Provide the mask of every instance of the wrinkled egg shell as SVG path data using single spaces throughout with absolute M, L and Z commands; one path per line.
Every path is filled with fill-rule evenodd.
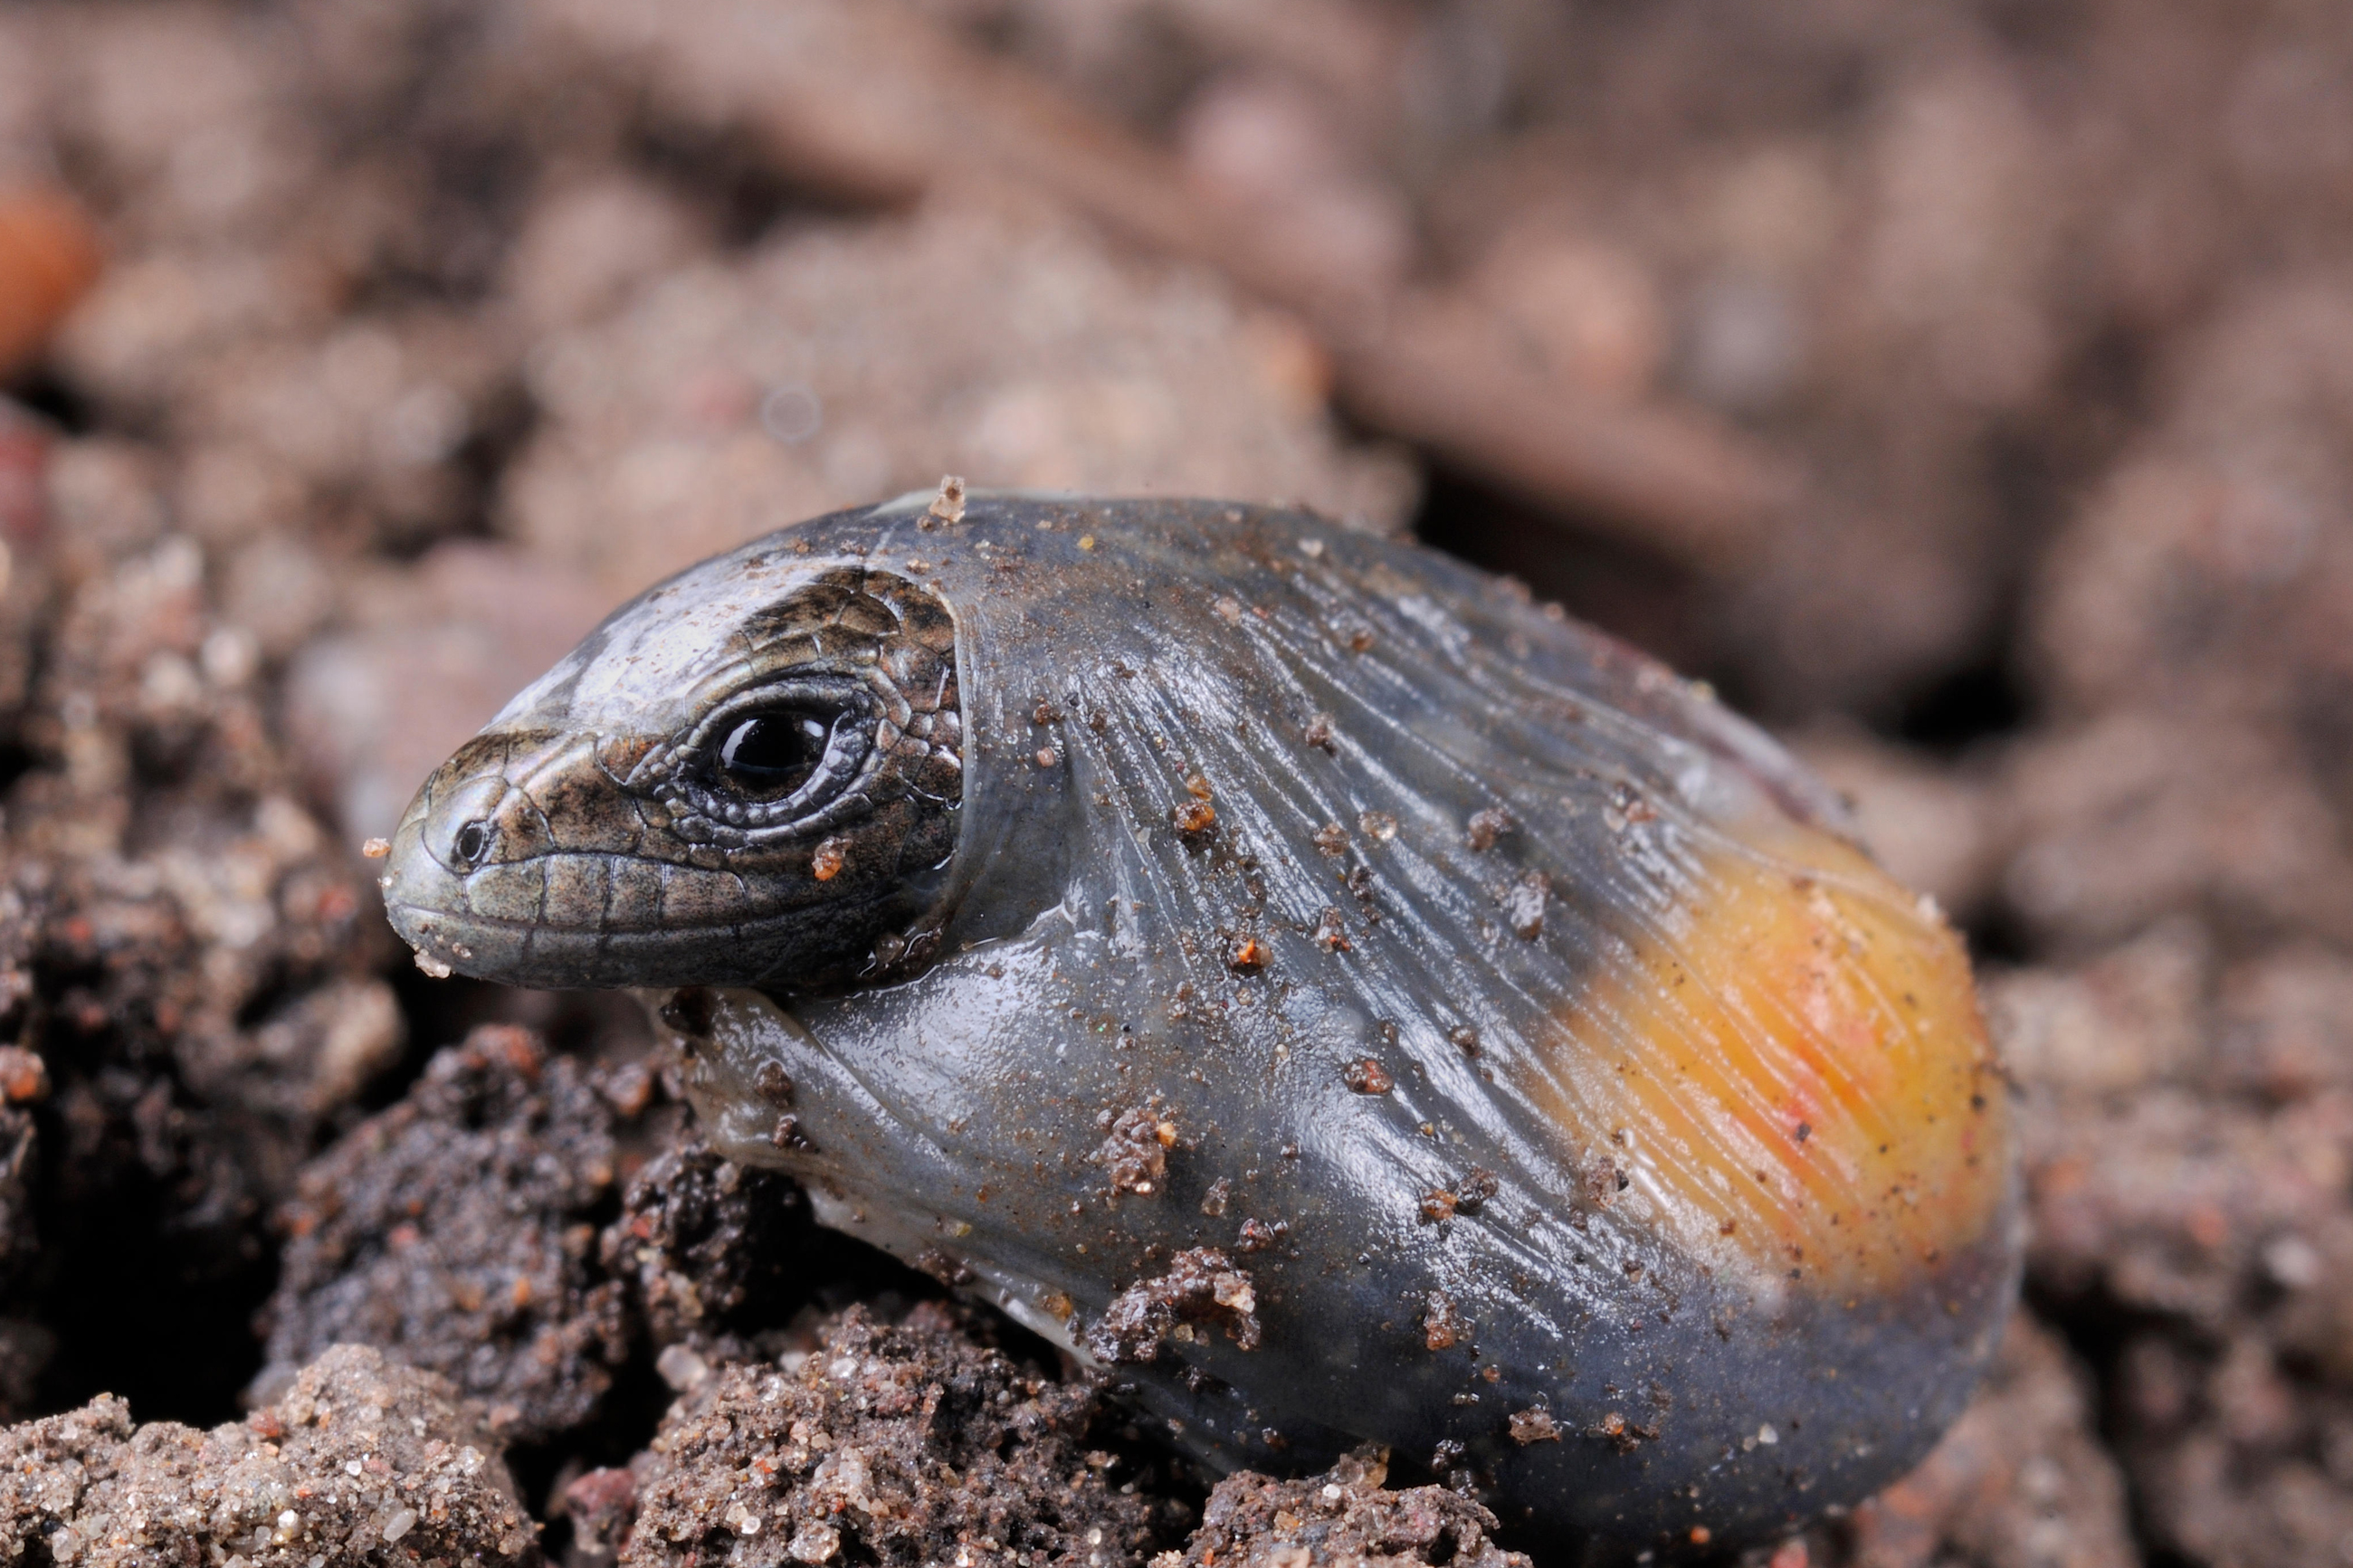
M 954 522 L 911 500 L 814 521 L 693 569 L 622 611 L 429 784 L 395 841 L 392 906 L 404 935 L 465 972 L 549 983 L 550 953 L 582 952 L 584 983 L 708 984 L 667 1006 L 710 1135 L 733 1157 L 797 1171 L 825 1220 L 978 1293 L 1111 1374 L 1180 1445 L 1219 1468 L 1310 1469 L 1366 1438 L 1478 1488 L 1521 1541 L 1581 1562 L 1635 1561 L 1766 1538 L 1874 1491 L 1915 1462 L 1966 1400 L 2015 1289 L 2021 1239 L 2009 1110 L 1956 936 L 1850 842 L 1839 804 L 1771 742 L 1655 664 L 1455 561 L 1291 512 L 1183 501 L 1098 502 L 972 492 Z M 694 731 L 697 681 L 803 675 L 811 654 L 751 628 L 808 626 L 804 599 L 871 640 L 822 656 L 889 673 L 894 615 L 935 603 L 953 619 L 961 791 L 936 821 L 878 794 L 873 828 L 825 826 L 894 880 L 816 879 L 808 852 L 670 845 L 621 770 L 550 762 L 595 749 L 658 756 Z M 528 913 L 529 856 L 494 878 L 429 857 L 456 829 L 440 805 L 498 798 L 634 887 L 665 856 L 706 900 L 731 876 L 797 912 L 733 943 L 709 925 L 611 942 L 533 931 L 537 969 L 454 951 Z M 937 846 L 951 818 L 954 853 L 923 877 L 860 844 Z M 793 952 L 855 940 L 871 957 L 858 973 L 794 968 Z

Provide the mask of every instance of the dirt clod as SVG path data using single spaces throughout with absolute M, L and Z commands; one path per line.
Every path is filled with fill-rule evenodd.
M 1451 1489 L 1434 1485 L 1399 1490 L 1384 1489 L 1387 1456 L 1369 1448 L 1344 1459 L 1327 1474 L 1293 1480 L 1273 1480 L 1248 1470 L 1227 1478 L 1214 1489 L 1181 1560 L 1172 1553 L 1166 1568 L 1209 1568 L 1221 1563 L 1265 1563 L 1282 1568 L 1341 1568 L 1358 1563 L 1410 1565 L 1453 1563 L 1468 1568 L 1530 1568 L 1530 1558 L 1500 1548 L 1488 1538 L 1497 1522 L 1482 1505 Z
M 631 1307 L 656 1344 L 712 1345 L 729 1331 L 750 1331 L 773 1313 L 781 1298 L 791 1241 L 807 1223 L 805 1205 L 797 1186 L 780 1173 L 739 1165 L 720 1158 L 690 1131 L 645 1166 L 627 1189 L 621 1215 L 600 1237 L 597 1257 L 607 1276 L 628 1282 Z
M 1193 1248 L 1175 1255 L 1166 1271 L 1129 1287 L 1113 1299 L 1103 1315 L 1086 1332 L 1087 1348 L 1102 1361 L 1112 1363 L 1148 1363 L 1157 1358 L 1165 1340 L 1200 1322 L 1222 1325 L 1229 1338 L 1243 1351 L 1256 1348 L 1261 1334 L 1250 1277 L 1217 1248 Z
M 672 1406 L 635 1470 L 635 1526 L 621 1554 L 624 1563 L 680 1565 L 718 1558 L 750 1568 L 848 1562 L 917 1566 L 950 1562 L 976 1543 L 1051 1568 L 1138 1564 L 1166 1538 L 1170 1516 L 1146 1496 L 1124 1488 L 1112 1457 L 1086 1446 L 1098 1411 L 1092 1393 L 1035 1374 L 965 1334 L 954 1311 L 926 1306 L 897 1326 L 882 1326 L 858 1309 L 828 1324 L 809 1350 L 792 1352 L 783 1362 L 723 1366 Z M 607 1532 L 624 1511 L 618 1479 L 575 1486 L 572 1507 Z
M 1159 1106 L 1132 1107 L 1109 1119 L 1105 1139 L 1091 1158 L 1104 1169 L 1112 1192 L 1149 1197 L 1166 1183 L 1169 1150 L 1176 1142 L 1173 1123 Z
M 582 1424 L 594 1413 L 628 1345 L 624 1288 L 599 1274 L 596 1218 L 615 1194 L 617 1114 L 578 1060 L 548 1055 L 535 1036 L 518 1028 L 487 1026 L 436 1057 L 404 1101 L 363 1123 L 304 1172 L 280 1219 L 287 1237 L 280 1283 L 269 1307 L 271 1366 L 289 1370 L 335 1342 L 369 1342 L 445 1376 L 486 1405 L 500 1432 L 538 1437 Z
M 1549 1412 L 1540 1407 L 1511 1413 L 1508 1418 L 1508 1432 L 1514 1442 L 1523 1446 L 1537 1442 L 1558 1441 L 1560 1437 L 1559 1428 Z
M 1451 1350 L 1468 1337 L 1472 1327 L 1461 1316 L 1452 1298 L 1443 1290 L 1434 1289 L 1426 1292 L 1421 1317 L 1425 1346 L 1432 1352 Z M 1450 1200 L 1445 1206 L 1451 1215 L 1452 1205 Z
M 207 1432 L 168 1422 L 135 1426 L 126 1402 L 104 1395 L 84 1408 L 0 1431 L 0 1553 L 9 1560 L 132 1568 L 158 1563 L 244 1561 L 259 1568 L 300 1568 L 313 1562 L 371 1563 L 396 1559 L 526 1565 L 538 1563 L 537 1527 L 522 1508 L 501 1458 L 501 1445 L 444 1378 L 410 1369 L 371 1348 L 340 1345 L 299 1372 L 279 1402 Z
M 1473 814 L 1467 822 L 1464 835 L 1467 847 L 1474 852 L 1483 853 L 1493 848 L 1500 837 L 1513 831 L 1514 824 L 1509 813 L 1502 808 L 1486 808 Z

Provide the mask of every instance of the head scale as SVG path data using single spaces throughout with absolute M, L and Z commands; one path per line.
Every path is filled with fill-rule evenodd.
M 697 567 L 628 605 L 438 770 L 419 791 L 395 834 L 385 890 L 392 924 L 426 959 L 511 983 L 555 987 L 755 984 L 811 988 L 887 969 L 923 943 L 922 920 L 955 845 L 963 791 L 963 739 L 953 615 L 929 589 L 894 574 L 772 547 L 753 547 Z

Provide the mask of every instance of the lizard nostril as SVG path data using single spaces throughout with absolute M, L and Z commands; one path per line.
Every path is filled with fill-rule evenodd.
M 452 847 L 457 858 L 467 865 L 478 865 L 490 847 L 491 833 L 487 825 L 480 821 L 470 821 L 462 826 L 454 836 Z

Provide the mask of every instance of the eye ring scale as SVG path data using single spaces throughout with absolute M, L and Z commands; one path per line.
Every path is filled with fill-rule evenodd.
M 731 1157 L 797 1173 L 822 1220 L 955 1282 L 1105 1372 L 1145 1424 L 1211 1468 L 1306 1472 L 1373 1441 L 1479 1490 L 1516 1543 L 1557 1563 L 1676 1562 L 1774 1538 L 1899 1478 L 1958 1413 L 1992 1352 L 2020 1273 L 2020 1201 L 2009 1106 L 1958 940 L 1936 910 L 1873 864 L 1831 792 L 1704 690 L 1501 580 L 1430 552 L 1279 508 L 972 492 L 954 522 L 913 498 L 793 526 L 687 571 L 624 606 L 426 782 L 393 838 L 386 910 L 425 964 L 525 985 L 645 987 L 675 1044 L 705 1133 Z

